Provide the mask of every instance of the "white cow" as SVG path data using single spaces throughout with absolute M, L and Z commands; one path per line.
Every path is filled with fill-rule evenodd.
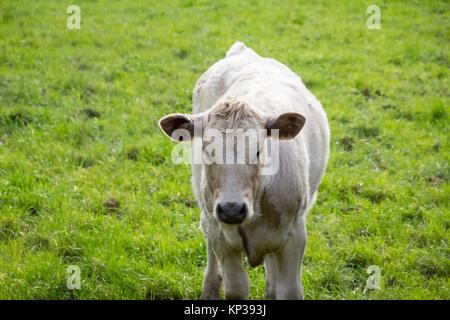
M 204 134 L 210 129 L 215 129 L 222 133 L 252 129 L 279 130 L 269 131 L 264 141 L 258 143 L 256 154 L 246 154 L 245 163 L 225 164 L 208 154 L 210 162 L 192 164 L 193 188 L 201 210 L 201 227 L 206 237 L 208 262 L 204 276 L 202 299 L 219 299 L 223 281 L 225 299 L 247 299 L 249 294 L 249 280 L 241 256 L 246 256 L 250 265 L 254 267 L 264 263 L 266 274 L 266 296 L 271 299 L 302 299 L 301 264 L 305 249 L 307 236 L 305 222 L 307 214 L 313 204 L 328 161 L 330 133 L 326 115 L 319 102 L 304 85 L 299 77 L 284 65 L 272 59 L 262 57 L 240 42 L 236 42 L 228 51 L 225 58 L 217 62 L 202 75 L 195 87 L 193 97 L 193 114 L 171 114 L 159 120 L 162 130 L 175 140 L 174 133 L 183 129 L 190 133 L 181 140 L 189 140 L 192 135 L 200 131 L 200 138 L 206 141 Z M 275 139 L 278 131 L 279 159 L 279 168 L 274 174 L 262 175 L 260 162 L 251 162 L 267 151 L 268 139 Z

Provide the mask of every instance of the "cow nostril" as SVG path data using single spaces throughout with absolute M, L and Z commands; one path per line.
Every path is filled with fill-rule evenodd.
M 242 216 L 246 217 L 247 213 L 247 206 L 244 202 L 239 212 L 239 215 Z

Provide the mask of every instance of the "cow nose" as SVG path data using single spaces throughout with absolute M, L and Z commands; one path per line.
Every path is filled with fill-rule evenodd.
M 237 224 L 243 222 L 247 216 L 248 212 L 247 206 L 245 203 L 235 202 L 227 202 L 223 203 L 219 203 L 217 206 L 217 214 L 219 219 L 225 223 L 230 224 Z

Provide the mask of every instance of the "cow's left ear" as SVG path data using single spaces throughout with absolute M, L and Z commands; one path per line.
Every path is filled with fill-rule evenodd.
M 192 141 L 194 134 L 194 124 L 195 116 L 190 115 L 186 114 L 170 114 L 160 119 L 159 124 L 161 129 L 171 140 L 176 141 Z
M 281 140 L 287 140 L 295 138 L 298 133 L 300 132 L 304 125 L 306 120 L 305 117 L 298 113 L 294 112 L 287 112 L 275 117 L 269 117 L 266 124 L 267 136 L 270 137 L 271 135 L 271 130 L 275 130 L 277 129 L 279 133 L 278 138 Z

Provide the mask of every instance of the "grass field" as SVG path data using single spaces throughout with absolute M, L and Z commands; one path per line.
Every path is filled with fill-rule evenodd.
M 206 257 L 204 239 L 199 229 L 199 212 L 190 187 L 190 167 L 173 165 L 169 159 L 173 145 L 158 129 L 157 119 L 170 112 L 190 112 L 192 89 L 198 77 L 238 39 L 262 54 L 278 59 L 298 73 L 327 110 L 332 133 L 331 158 L 316 204 L 308 218 L 309 240 L 304 262 L 303 280 L 306 299 L 450 299 L 449 120 L 449 49 L 450 5 L 448 1 L 163 1 L 1 1 L 0 6 L 0 299 L 162 299 L 199 298 Z M 265 290 L 263 268 L 250 269 L 251 298 L 263 298 Z M 66 29 L 67 6 L 74 3 L 81 7 L 81 30 Z M 381 30 L 366 29 L 367 7 L 374 2 L 381 8 Z M 81 271 L 81 290 L 69 290 L 66 286 L 66 267 L 77 264 Z M 364 291 L 370 264 L 381 268 L 381 289 Z

